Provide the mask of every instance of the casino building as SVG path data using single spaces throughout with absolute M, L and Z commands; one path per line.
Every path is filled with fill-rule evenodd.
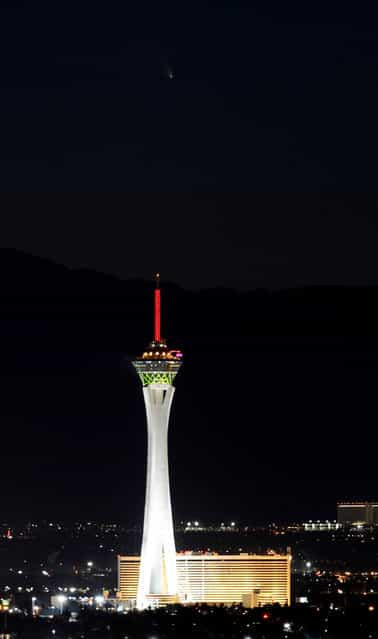
M 290 554 L 282 555 L 277 554 L 255 555 L 243 554 L 235 555 L 197 554 L 185 552 L 176 554 L 177 580 L 177 601 L 183 604 L 198 603 L 217 604 L 222 603 L 230 605 L 234 603 L 243 603 L 248 607 L 277 603 L 290 606 L 290 590 L 291 558 Z M 123 602 L 132 604 L 137 597 L 140 563 L 139 556 L 118 556 L 118 598 Z M 161 605 L 161 600 L 150 598 L 150 605 Z

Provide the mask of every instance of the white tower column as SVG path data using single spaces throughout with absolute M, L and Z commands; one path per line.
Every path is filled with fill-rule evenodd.
M 158 605 L 173 602 L 177 596 L 177 580 L 176 557 L 169 482 L 168 455 L 168 430 L 170 410 L 174 392 L 173 382 L 182 364 L 182 353 L 178 350 L 170 350 L 160 333 L 160 277 L 157 273 L 154 295 L 154 338 L 144 353 L 133 362 L 142 384 L 146 410 L 148 437 L 147 478 L 142 547 L 137 599 L 137 608 L 144 608 L 152 604 L 151 599 L 156 599 Z
M 143 608 L 149 605 L 147 596 L 176 597 L 177 588 L 176 554 L 170 494 L 168 459 L 168 430 L 170 410 L 175 388 L 169 383 L 153 383 L 143 388 L 144 399 L 146 408 L 148 439 L 147 478 L 143 535 L 137 603 L 138 608 Z

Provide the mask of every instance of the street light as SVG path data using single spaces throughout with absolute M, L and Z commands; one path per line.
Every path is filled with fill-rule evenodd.
M 98 606 L 102 606 L 104 602 L 104 596 L 98 595 L 95 597 L 95 601 Z
M 64 604 L 66 602 L 67 598 L 65 595 L 58 595 L 57 599 L 60 605 L 60 612 L 61 616 L 63 614 Z

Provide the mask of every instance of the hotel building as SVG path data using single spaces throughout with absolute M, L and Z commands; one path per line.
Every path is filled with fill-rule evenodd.
M 284 605 L 290 605 L 290 590 L 291 558 L 290 554 L 282 555 L 275 554 L 257 555 L 241 554 L 237 555 L 195 554 L 185 552 L 176 555 L 178 602 L 184 604 L 197 603 L 220 604 L 244 603 L 249 600 L 249 607 L 277 603 Z M 123 602 L 134 602 L 137 596 L 140 560 L 139 556 L 118 556 L 118 598 Z M 164 603 L 161 598 L 156 602 L 150 598 L 151 605 Z
M 362 501 L 351 501 L 347 502 L 345 501 L 337 503 L 337 522 L 344 525 L 378 525 L 378 502 Z

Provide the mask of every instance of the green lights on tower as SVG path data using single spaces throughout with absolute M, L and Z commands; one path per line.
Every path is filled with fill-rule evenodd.
M 145 372 L 139 372 L 139 376 L 142 382 L 143 386 L 147 386 L 151 384 L 165 384 L 172 385 L 174 379 L 177 373 L 176 372 L 158 371 L 147 371 Z

